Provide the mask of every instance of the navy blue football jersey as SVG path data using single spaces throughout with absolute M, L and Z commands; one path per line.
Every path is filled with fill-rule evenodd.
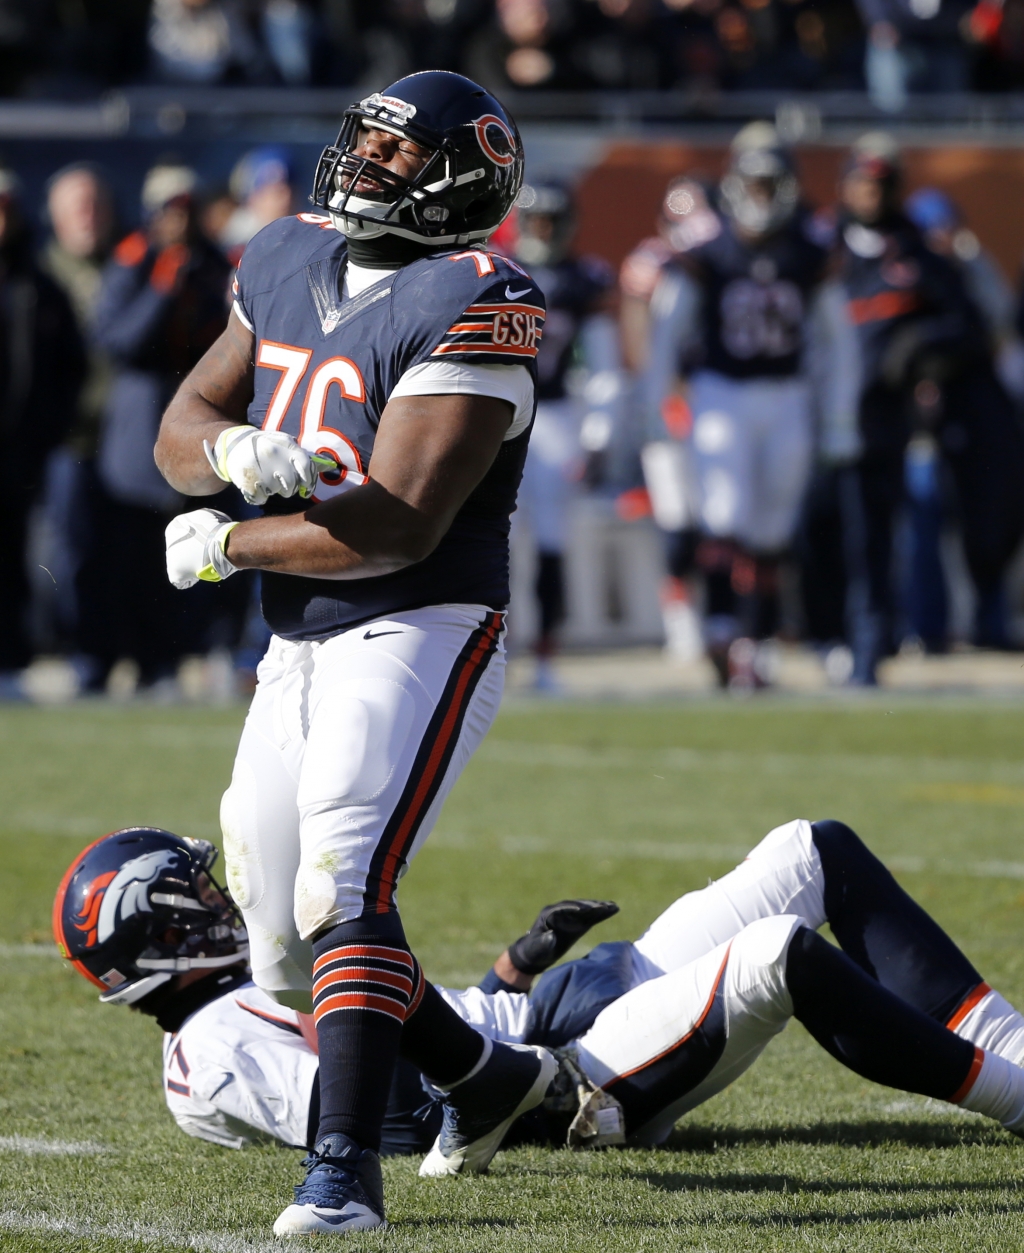
M 532 276 L 546 297 L 547 313 L 544 338 L 540 346 L 537 360 L 539 401 L 562 399 L 566 394 L 566 375 L 573 361 L 574 349 L 583 323 L 595 310 L 602 297 L 614 282 L 612 271 L 603 260 L 592 257 L 566 258 L 553 266 L 533 267 Z
M 305 449 L 333 457 L 338 469 L 321 474 L 312 501 L 323 501 L 364 482 L 380 417 L 396 384 L 411 367 L 434 361 L 527 365 L 536 384 L 536 357 L 544 323 L 545 299 L 533 280 L 516 263 L 478 249 L 442 251 L 386 275 L 354 299 L 341 298 L 347 242 L 326 217 L 305 213 L 273 222 L 249 242 L 235 279 L 235 302 L 256 336 L 254 395 L 247 414 L 251 425 L 292 434 Z M 263 613 L 272 630 L 289 639 L 320 639 L 384 614 L 440 603 L 473 603 L 500 610 L 508 604 L 508 532 L 529 439 L 529 429 L 504 443 L 491 468 L 463 506 L 440 544 L 427 559 L 389 575 L 350 580 L 324 580 L 263 572 Z M 312 502 L 271 497 L 266 512 L 301 511 Z
M 807 300 L 824 276 L 829 255 L 813 220 L 801 214 L 777 234 L 755 241 L 744 241 L 727 218 L 706 210 L 707 223 L 693 247 L 681 253 L 676 262 L 700 284 L 702 292 L 700 359 L 684 363 L 686 371 L 701 367 L 735 378 L 791 376 L 801 370 Z

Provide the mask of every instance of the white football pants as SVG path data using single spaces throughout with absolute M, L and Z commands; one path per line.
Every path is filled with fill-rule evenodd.
M 736 380 L 710 371 L 700 371 L 692 378 L 689 398 L 693 415 L 692 445 L 700 491 L 701 524 L 706 533 L 720 539 L 735 539 L 755 553 L 773 553 L 785 547 L 793 536 L 810 469 L 813 439 L 809 384 L 802 378 Z
M 546 553 L 562 553 L 568 544 L 568 515 L 580 462 L 579 413 L 571 400 L 538 402 L 518 499 L 518 508 L 513 517 L 514 525 L 528 524 L 536 549 Z
M 681 1116 L 725 1088 L 742 1074 L 789 1021 L 793 1006 L 785 983 L 785 963 L 791 938 L 800 925 L 816 929 L 825 922 L 823 871 L 808 821 L 798 820 L 772 830 L 738 867 L 704 889 L 687 894 L 670 906 L 635 944 L 632 989 L 600 1013 L 591 1029 L 577 1042 L 580 1065 L 593 1082 L 614 1094 L 622 1079 L 674 1091 L 643 1126 L 632 1128 L 630 1143 L 652 1145 L 663 1140 Z M 676 1074 L 666 1078 L 665 1071 L 700 1031 L 713 1032 L 719 1038 L 707 1040 L 707 1048 L 722 1050 L 710 1070 L 697 1068 L 695 1085 L 685 1090 L 686 1061 L 682 1061 Z
M 258 684 L 239 744 L 230 785 L 221 803 L 227 883 L 248 928 L 253 977 L 258 986 L 295 1009 L 311 1013 L 311 938 L 332 925 L 391 909 L 397 881 L 428 835 L 452 786 L 493 722 L 501 700 L 504 670 L 504 615 L 479 605 L 440 605 L 400 613 L 357 626 L 321 642 L 293 642 L 274 637 L 258 671 Z

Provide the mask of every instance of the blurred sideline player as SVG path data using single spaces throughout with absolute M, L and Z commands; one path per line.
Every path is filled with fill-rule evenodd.
M 980 975 L 939 926 L 913 901 L 852 831 L 840 822 L 797 820 L 772 830 L 733 872 L 672 904 L 637 941 L 600 944 L 585 957 L 548 970 L 527 997 L 531 976 L 551 966 L 592 924 L 616 911 L 612 902 L 570 901 L 543 910 L 533 928 L 505 951 L 480 987 L 441 993 L 456 1012 L 495 1041 L 540 1042 L 559 1051 L 560 1071 L 541 1108 L 526 1115 L 521 1132 L 553 1143 L 653 1145 L 664 1141 L 679 1118 L 739 1078 L 794 1015 L 835 1059 L 871 1081 L 948 1101 L 987 1115 L 1019 1134 L 1024 1130 L 1024 1019 Z M 231 1147 L 268 1135 L 298 1146 L 316 1139 L 318 1066 L 303 1019 L 249 983 L 243 931 L 231 905 L 209 876 L 216 852 L 210 844 L 143 828 L 108 835 L 76 857 L 57 892 L 54 933 L 64 955 L 103 990 L 102 1002 L 133 1004 L 163 1025 L 166 1103 L 185 1132 Z M 427 1110 L 415 1071 L 397 1074 L 388 1111 L 388 1149 L 396 1153 L 428 1148 L 444 1115 Z M 422 1176 L 443 1172 L 435 1147 L 421 1167 Z M 814 933 L 827 921 L 840 949 Z
M 695 242 L 694 230 L 700 232 L 702 217 L 693 212 L 696 204 L 706 204 L 706 190 L 695 175 L 671 179 L 663 197 L 658 220 L 658 233 L 641 241 L 625 259 L 620 270 L 620 334 L 624 365 L 633 377 L 634 409 L 643 415 L 644 429 L 634 434 L 642 448 L 641 459 L 646 488 L 655 522 L 664 533 L 666 572 L 659 589 L 666 653 L 681 661 L 693 661 L 704 653 L 700 620 L 695 607 L 694 554 L 697 537 L 696 490 L 691 449 L 688 442 L 693 417 L 684 397 L 675 390 L 661 399 L 658 415 L 643 413 L 643 375 L 649 359 L 652 299 L 665 269 Z
M 398 880 L 432 829 L 444 800 L 496 714 L 502 692 L 504 615 L 508 600 L 508 532 L 535 407 L 536 355 L 544 320 L 544 296 L 520 266 L 481 247 L 511 209 L 522 183 L 523 151 L 514 123 L 499 102 L 462 75 L 432 70 L 408 77 L 346 109 L 338 139 L 321 156 L 311 200 L 321 212 L 277 219 L 252 239 L 240 261 L 229 328 L 185 382 L 165 415 L 155 455 L 169 482 L 190 495 L 208 495 L 232 480 L 267 516 L 237 524 L 209 509 L 181 515 L 167 527 L 167 575 L 178 588 L 227 578 L 241 568 L 262 568 L 262 612 L 273 632 L 221 811 L 229 882 L 247 924 L 255 982 L 284 1005 L 313 1010 L 320 1054 L 320 1124 L 304 1182 L 273 1228 L 278 1236 L 366 1230 L 385 1223 L 377 1152 L 392 1076 L 399 1051 L 449 1093 L 438 1156 L 451 1172 L 494 1152 L 512 1118 L 541 1099 L 556 1064 L 543 1049 L 493 1043 L 470 1028 L 427 983 L 406 941 L 395 897 Z
M 653 297 L 651 343 L 645 381 L 645 405 L 653 430 L 658 430 L 664 399 L 672 393 L 677 375 L 688 378 L 700 537 L 695 556 L 705 584 L 705 643 L 722 681 L 749 687 L 765 679 L 753 642 L 773 636 L 779 626 L 778 566 L 792 539 L 813 455 L 815 405 L 823 432 L 853 427 L 855 416 L 855 343 L 838 286 L 827 280 L 827 241 L 801 204 L 799 186 L 791 158 L 768 123 L 752 123 L 736 136 L 714 209 L 695 183 L 679 201 L 689 220 L 676 259 L 665 268 Z M 681 515 L 695 507 L 684 499 L 677 510 Z M 681 498 L 691 493 L 687 484 L 679 484 Z
M 931 248 L 902 208 L 902 160 L 897 141 L 883 132 L 866 133 L 854 144 L 840 184 L 841 214 L 838 240 L 842 282 L 859 343 L 858 423 L 861 454 L 836 485 L 846 576 L 847 632 L 854 657 L 853 683 L 875 684 L 877 663 L 897 647 L 894 548 L 897 515 L 904 502 L 907 446 L 913 434 L 937 446 L 956 483 L 967 564 L 978 592 L 976 623 L 977 643 L 1005 643 L 1001 578 L 1020 536 L 1022 451 L 1020 431 L 1009 400 L 996 375 L 989 331 L 957 264 Z M 823 550 L 818 565 L 835 558 L 831 548 Z M 826 513 L 816 504 L 812 514 Z
M 545 295 L 547 308 L 544 331 L 537 357 L 537 409 L 520 490 L 518 513 L 529 526 L 537 557 L 535 591 L 539 614 L 536 686 L 544 691 L 556 686 L 549 662 L 557 647 L 557 629 L 565 617 L 565 555 L 569 509 L 575 484 L 583 474 L 584 445 L 595 456 L 606 448 L 613 423 L 607 409 L 618 393 L 618 347 L 614 324 L 607 315 L 614 279 L 606 263 L 595 257 L 569 255 L 576 224 L 572 194 L 566 186 L 551 180 L 524 185 L 517 201 L 515 255 Z M 573 366 L 581 366 L 588 376 L 586 400 L 597 400 L 583 417 L 578 399 L 568 394 L 567 377 Z

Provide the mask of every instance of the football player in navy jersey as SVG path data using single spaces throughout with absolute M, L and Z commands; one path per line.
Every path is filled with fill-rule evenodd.
M 753 646 L 739 635 L 759 640 L 774 635 L 778 625 L 778 566 L 793 534 L 811 462 L 813 443 L 811 357 L 821 379 L 818 407 L 829 430 L 855 428 L 856 378 L 852 358 L 853 341 L 838 285 L 828 280 L 828 241 L 801 204 L 799 184 L 789 156 L 771 125 L 755 122 L 737 134 L 715 208 L 694 188 L 682 228 L 677 229 L 679 252 L 665 269 L 652 301 L 652 333 L 645 402 L 655 432 L 661 407 L 677 376 L 687 378 L 693 421 L 691 443 L 698 487 L 699 542 L 696 557 L 706 582 L 705 633 L 708 652 L 723 682 L 756 683 Z
M 583 440 L 592 454 L 605 450 L 613 423 L 609 409 L 618 397 L 618 346 L 615 326 L 606 315 L 614 281 L 610 268 L 600 258 L 569 254 L 576 223 L 571 190 L 553 180 L 524 185 L 517 201 L 515 256 L 526 266 L 545 296 L 547 309 L 544 337 L 537 352 L 538 406 L 519 499 L 530 528 L 538 559 L 535 589 L 539 610 L 539 628 L 535 648 L 538 664 L 536 686 L 543 690 L 555 686 L 549 667 L 556 645 L 556 631 L 566 612 L 563 559 L 567 540 L 568 510 L 573 484 L 583 471 Z M 567 374 L 576 363 L 588 373 L 588 407 L 582 432 L 580 407 L 567 388 Z
M 504 612 L 508 599 L 508 532 L 535 407 L 536 357 L 544 320 L 544 296 L 522 267 L 480 247 L 511 209 L 522 183 L 523 151 L 516 125 L 496 99 L 460 75 L 431 70 L 408 77 L 348 108 L 337 141 L 320 157 L 312 199 L 317 211 L 275 221 L 251 240 L 238 269 L 232 318 L 225 333 L 188 377 L 165 415 L 155 456 L 171 484 L 190 495 L 210 494 L 232 480 L 266 515 L 240 524 L 202 508 L 173 520 L 167 531 L 168 576 L 177 587 L 224 579 L 243 567 L 263 569 L 263 612 L 273 632 L 222 807 L 228 880 L 249 932 L 256 985 L 292 1008 L 313 1010 L 321 1061 L 321 1113 L 305 1181 L 274 1227 L 278 1236 L 365 1230 L 385 1222 L 377 1152 L 391 1078 L 400 1051 L 447 1093 L 444 1125 L 424 1172 L 442 1174 L 485 1169 L 513 1118 L 540 1101 L 556 1067 L 544 1048 L 491 1043 L 458 1017 L 427 982 L 408 947 L 394 896 L 398 880 L 434 825 L 443 801 L 496 715 L 502 689 Z
M 858 341 L 861 372 L 859 423 L 862 455 L 838 493 L 848 582 L 846 600 L 855 684 L 875 685 L 878 661 L 895 650 L 896 599 L 893 574 L 893 542 L 896 516 L 905 496 L 907 442 L 916 438 L 908 473 L 915 489 L 915 460 L 938 449 L 951 470 L 958 495 L 967 563 L 979 594 L 979 640 L 990 644 L 1001 637 L 1002 577 L 1020 535 L 1020 433 L 1011 404 L 995 372 L 987 327 L 956 262 L 932 249 L 902 207 L 902 158 L 896 141 L 884 132 L 869 132 L 854 144 L 840 186 L 841 208 L 839 247 L 841 275 Z

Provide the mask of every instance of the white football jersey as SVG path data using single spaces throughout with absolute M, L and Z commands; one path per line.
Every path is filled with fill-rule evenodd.
M 164 1035 L 164 1088 L 168 1107 L 182 1131 L 226 1147 L 237 1148 L 269 1136 L 292 1146 L 306 1147 L 311 1092 L 318 1067 L 317 1055 L 302 1033 L 297 1016 L 251 982 L 206 1004 L 187 1019 L 177 1033 Z M 522 1042 L 529 1027 L 529 1003 L 526 994 L 500 992 L 491 996 L 474 987 L 464 990 L 438 989 L 460 1016 L 485 1035 L 503 1042 Z
M 310 1099 L 319 1058 L 302 1035 L 296 1012 L 282 1006 L 251 982 L 212 1001 L 191 1015 L 176 1034 L 164 1034 L 164 1087 L 168 1107 L 180 1127 L 188 1134 L 234 1149 L 268 1136 L 300 1148 L 306 1145 Z

